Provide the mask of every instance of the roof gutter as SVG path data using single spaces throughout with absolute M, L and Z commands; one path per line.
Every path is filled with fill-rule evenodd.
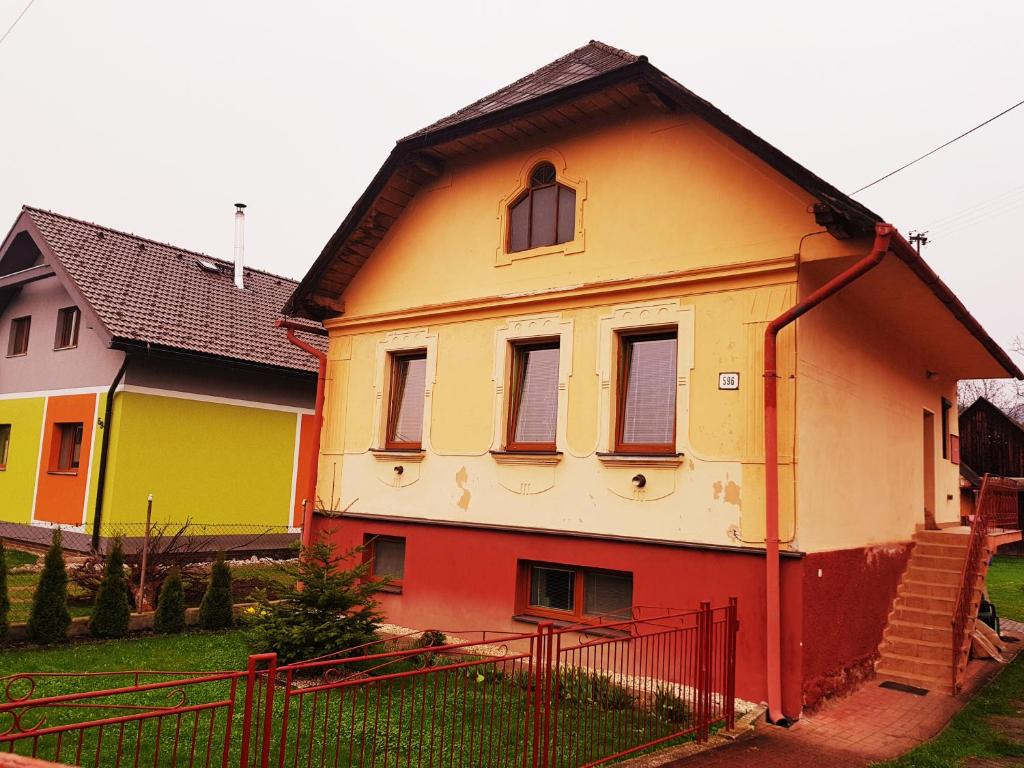
M 782 616 L 780 569 L 778 420 L 777 409 L 777 336 L 781 330 L 879 265 L 887 253 L 895 231 L 891 224 L 880 223 L 875 226 L 875 239 L 870 253 L 771 321 L 765 330 L 764 363 L 764 410 L 766 533 L 766 591 L 768 714 L 770 721 L 777 724 L 785 724 L 787 719 L 782 712 L 781 634 Z
M 313 332 L 307 325 L 286 320 L 278 319 L 275 324 L 277 327 L 286 329 L 288 341 L 317 360 L 318 370 L 314 414 L 314 432 L 317 449 L 310 460 L 309 477 L 302 502 L 303 512 L 301 543 L 304 548 L 311 545 L 313 512 L 315 504 L 317 487 L 325 394 L 327 358 L 326 354 L 295 335 L 296 331 Z

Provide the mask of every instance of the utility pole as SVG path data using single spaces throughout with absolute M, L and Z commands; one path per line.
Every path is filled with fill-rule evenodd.
M 920 255 L 922 246 L 928 244 L 929 240 L 927 236 L 927 231 L 920 231 L 916 232 L 912 231 L 907 239 L 914 244 L 918 255 Z

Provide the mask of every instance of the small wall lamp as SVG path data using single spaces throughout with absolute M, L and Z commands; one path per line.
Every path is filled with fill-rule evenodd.
M 641 488 L 645 487 L 647 482 L 646 477 L 642 474 L 636 474 L 632 479 L 632 484 L 637 488 Z

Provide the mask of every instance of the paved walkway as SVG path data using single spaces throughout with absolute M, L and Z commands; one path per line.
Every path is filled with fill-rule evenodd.
M 804 717 L 789 729 L 767 726 L 760 727 L 755 736 L 705 753 L 701 753 L 666 764 L 663 768 L 726 768 L 797 768 L 825 766 L 837 768 L 862 768 L 872 763 L 897 757 L 940 732 L 950 718 L 966 704 L 971 696 L 1003 667 L 992 661 L 972 661 L 969 665 L 963 693 L 957 697 L 934 693 L 921 696 L 880 688 L 877 682 L 869 681 L 849 696 L 828 703 L 817 713 Z M 1022 642 L 1009 644 L 1009 656 L 1024 651 L 1024 624 L 1003 619 L 1001 630 L 1004 636 L 1020 638 Z

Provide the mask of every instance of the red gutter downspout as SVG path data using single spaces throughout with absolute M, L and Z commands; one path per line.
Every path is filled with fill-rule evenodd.
M 314 433 L 317 450 L 313 457 L 311 469 L 303 503 L 303 519 L 301 537 L 302 547 L 308 547 L 311 542 L 313 511 L 315 505 L 317 482 L 320 441 L 323 423 L 323 408 L 324 404 L 327 360 L 326 354 L 296 336 L 295 330 L 317 333 L 322 332 L 299 323 L 280 319 L 275 322 L 277 327 L 286 329 L 289 342 L 317 359 L 318 363 L 318 372 L 314 414 Z
M 764 408 L 766 535 L 767 676 L 768 692 L 768 714 L 770 722 L 784 724 L 787 718 L 782 714 L 781 633 L 782 616 L 780 570 L 777 387 L 777 336 L 782 329 L 856 280 L 881 263 L 887 252 L 895 230 L 891 224 L 879 223 L 876 227 L 875 240 L 870 253 L 770 322 L 765 331 L 764 362 Z

